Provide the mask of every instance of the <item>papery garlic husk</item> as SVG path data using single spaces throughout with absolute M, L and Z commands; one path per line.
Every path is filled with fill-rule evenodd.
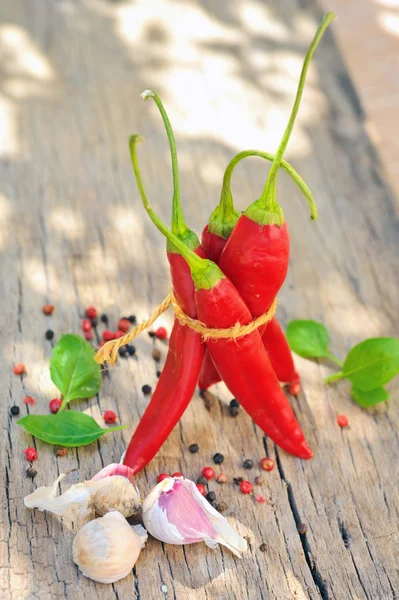
M 222 544 L 231 550 L 237 557 L 241 558 L 241 553 L 247 549 L 247 541 L 236 533 L 225 518 L 213 508 L 210 504 L 199 492 L 195 483 L 182 477 L 176 478 L 169 477 L 160 482 L 144 500 L 142 517 L 145 527 L 152 536 L 165 543 L 182 545 L 204 541 L 210 547 L 216 550 L 217 544 Z
M 91 480 L 73 485 L 64 493 L 57 497 L 58 484 L 66 476 L 62 473 L 51 486 L 43 486 L 38 488 L 31 494 L 24 498 L 25 505 L 29 508 L 37 508 L 42 511 L 47 510 L 66 519 L 83 519 L 95 510 L 102 515 L 112 510 L 117 510 L 127 517 L 137 514 L 142 507 L 138 490 L 135 485 L 132 470 L 128 467 L 118 464 L 111 464 L 103 469 Z
M 127 576 L 133 568 L 148 537 L 144 528 L 140 525 L 131 527 L 122 514 L 116 511 L 107 513 L 104 517 L 98 518 L 87 523 L 79 530 L 73 542 L 72 551 L 74 561 L 85 576 L 97 582 L 104 583 L 113 583 Z

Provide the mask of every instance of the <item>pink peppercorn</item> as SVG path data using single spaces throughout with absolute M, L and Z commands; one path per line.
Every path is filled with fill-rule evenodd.
M 260 494 L 257 494 L 255 497 L 256 501 L 259 503 L 265 503 L 266 501 L 265 497 Z
M 172 477 L 183 477 L 183 474 L 180 472 L 176 472 L 172 474 Z
M 82 330 L 85 332 L 89 332 L 92 328 L 92 324 L 90 320 L 91 319 L 83 319 L 82 322 Z
M 252 485 L 249 481 L 245 481 L 245 480 L 240 483 L 240 489 L 243 494 L 249 494 L 252 490 Z
M 85 331 L 84 334 L 85 339 L 88 341 L 94 340 L 93 339 L 93 335 L 92 331 Z
M 273 470 L 274 466 L 274 461 L 270 458 L 266 457 L 261 460 L 260 463 L 261 468 L 266 471 L 270 471 Z
M 204 496 L 206 495 L 206 489 L 202 484 L 198 484 L 197 482 L 196 486 L 201 495 Z
M 21 375 L 25 372 L 25 368 L 24 364 L 18 364 L 14 366 L 13 371 L 15 375 Z
M 23 402 L 26 405 L 33 406 L 36 402 L 36 401 L 33 397 L 29 396 L 25 396 Z
M 155 335 L 158 339 L 162 340 L 167 339 L 168 335 L 167 331 L 164 327 L 160 327 L 155 331 Z
M 337 422 L 340 427 L 343 428 L 347 427 L 349 424 L 349 420 L 347 416 L 341 414 L 337 416 Z
M 116 333 L 109 330 L 105 330 L 102 335 L 104 342 L 110 341 L 116 339 Z
M 58 398 L 54 398 L 56 399 L 52 399 L 49 403 L 49 408 L 51 413 L 56 414 L 59 410 L 62 404 L 62 400 Z
M 55 305 L 46 304 L 44 306 L 43 304 L 42 310 L 44 314 L 49 316 L 50 315 L 53 313 L 55 307 L 53 306 Z
M 225 474 L 221 473 L 216 476 L 216 481 L 221 484 L 223 484 L 227 482 L 227 476 Z
M 158 475 L 157 479 L 158 483 L 159 483 L 165 479 L 169 477 L 169 475 L 165 473 L 162 473 Z
M 208 480 L 210 480 L 214 478 L 215 474 L 215 472 L 213 468 L 211 467 L 204 467 L 202 470 L 202 475 Z
M 33 448 L 28 448 L 23 451 L 28 461 L 33 461 L 37 460 L 38 456 L 38 455 L 37 451 Z
M 117 416 L 112 410 L 108 410 L 104 412 L 103 417 L 105 423 L 110 424 L 114 423 L 116 421 L 117 417 Z
M 129 320 L 123 318 L 119 320 L 117 328 L 121 331 L 125 333 L 129 331 L 131 324 Z
M 90 319 L 95 319 L 97 316 L 97 310 L 95 307 L 91 306 L 91 307 L 86 308 L 86 316 Z

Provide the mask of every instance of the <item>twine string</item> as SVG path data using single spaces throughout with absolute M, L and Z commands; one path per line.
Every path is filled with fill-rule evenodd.
M 218 328 L 208 328 L 205 324 L 198 320 L 189 317 L 182 309 L 171 291 L 168 295 L 147 320 L 135 327 L 123 336 L 117 339 L 106 342 L 97 352 L 94 358 L 98 363 L 102 364 L 105 362 L 112 364 L 116 363 L 119 348 L 129 343 L 141 333 L 147 329 L 172 305 L 176 316 L 180 323 L 189 327 L 201 335 L 204 341 L 211 339 L 236 339 L 252 333 L 260 327 L 271 321 L 275 313 L 277 305 L 277 299 L 275 299 L 267 312 L 245 325 L 243 325 L 238 322 L 232 327 L 220 329 Z

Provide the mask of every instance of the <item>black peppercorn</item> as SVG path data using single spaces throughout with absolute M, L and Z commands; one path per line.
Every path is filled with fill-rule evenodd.
M 151 331 L 149 331 L 148 334 L 150 338 L 154 338 L 155 336 L 155 332 Z
M 27 477 L 32 479 L 37 475 L 37 471 L 34 468 L 30 467 L 26 470 L 26 475 Z
M 234 397 L 230 402 L 230 407 L 233 408 L 239 408 L 239 406 L 240 406 L 238 402 Z
M 213 456 L 213 460 L 215 464 L 219 464 L 223 463 L 224 459 L 224 457 L 221 453 L 217 453 Z
M 98 323 L 98 320 L 96 316 L 95 318 L 91 318 L 90 320 L 92 325 L 92 327 L 96 327 Z
M 238 415 L 239 411 L 240 410 L 236 407 L 230 407 L 229 410 L 230 414 L 232 417 L 236 417 Z
M 161 376 L 162 372 L 163 371 L 157 370 L 156 374 L 158 378 Z
M 45 332 L 45 336 L 46 340 L 52 340 L 54 336 L 54 332 L 52 330 L 48 330 Z
M 20 408 L 17 406 L 12 406 L 10 410 L 10 413 L 14 416 L 16 416 L 20 414 Z
M 155 348 L 154 348 L 152 352 L 152 359 L 153 357 L 154 361 L 159 362 L 161 358 L 161 353 L 159 349 Z
M 261 552 L 266 552 L 267 550 L 267 545 L 264 543 L 262 543 L 259 548 Z
M 216 496 L 215 492 L 211 491 L 206 494 L 206 499 L 210 502 L 214 502 L 216 500 Z
M 243 463 L 243 467 L 246 469 L 252 469 L 253 465 L 253 461 L 249 459 L 246 459 Z
M 136 322 L 136 316 L 134 315 L 130 315 L 127 319 L 131 324 L 135 324 Z
M 126 347 L 123 346 L 119 348 L 118 352 L 119 356 L 123 358 L 127 358 L 128 357 L 128 353 Z
M 241 477 L 235 477 L 234 476 L 233 481 L 235 485 L 239 485 L 243 480 L 243 478 Z
M 100 318 L 101 322 L 105 324 L 108 324 L 108 316 L 106 314 L 102 314 Z
M 196 443 L 194 443 L 190 445 L 189 448 L 190 453 L 194 454 L 198 452 L 199 450 L 199 445 Z
M 135 346 L 129 344 L 125 346 L 128 353 L 130 356 L 134 356 L 136 352 L 136 350 Z
M 298 533 L 301 535 L 302 535 L 306 534 L 307 530 L 307 525 L 304 523 L 299 523 L 297 526 Z
M 219 512 L 225 512 L 227 510 L 228 506 L 225 502 L 220 502 L 220 503 L 216 505 L 216 510 Z
M 144 395 L 149 395 L 152 391 L 152 387 L 147 384 L 146 384 L 142 386 L 142 391 Z
M 197 479 L 196 483 L 200 484 L 204 486 L 206 486 L 208 484 L 208 480 L 203 476 L 202 475 Z

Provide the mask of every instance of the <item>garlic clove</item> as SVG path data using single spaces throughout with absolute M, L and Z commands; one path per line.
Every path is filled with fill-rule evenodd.
M 225 545 L 237 556 L 241 559 L 241 553 L 247 549 L 247 541 L 239 536 L 224 517 L 214 509 L 198 490 L 194 482 L 184 478 L 169 478 L 165 479 L 154 488 L 144 501 L 143 506 L 143 521 L 146 528 L 152 536 L 166 543 L 182 545 L 203 541 L 210 547 L 214 549 L 220 544 Z
M 117 510 L 127 517 L 137 514 L 142 507 L 138 490 L 135 485 L 133 475 L 130 468 L 117 464 L 112 464 L 103 469 L 91 480 L 73 485 L 64 493 L 57 496 L 58 483 L 66 476 L 62 473 L 51 486 L 44 486 L 37 489 L 31 494 L 25 497 L 24 502 L 28 508 L 37 508 L 42 511 L 47 510 L 66 519 L 82 519 L 91 513 L 94 509 L 98 514 L 103 515 L 112 510 Z
M 108 513 L 104 516 L 89 522 L 80 529 L 74 539 L 72 548 L 73 560 L 85 576 L 97 582 L 104 583 L 113 583 L 127 576 L 133 568 L 148 537 L 144 528 L 140 525 L 132 528 L 121 513 L 114 511 Z

